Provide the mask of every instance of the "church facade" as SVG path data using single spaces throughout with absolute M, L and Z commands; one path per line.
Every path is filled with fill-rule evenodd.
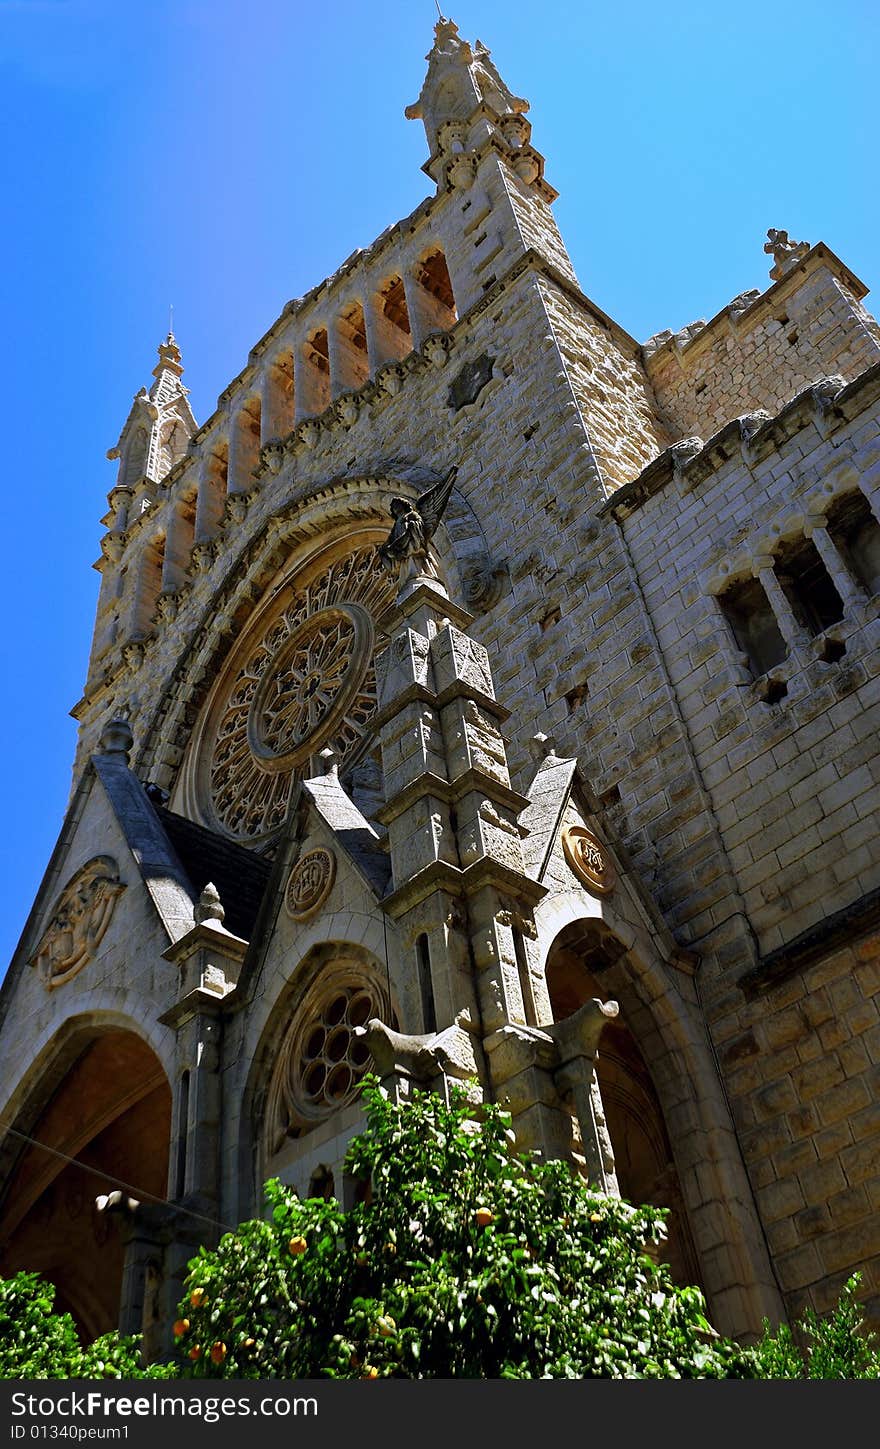
M 357 1084 L 370 1068 L 401 1098 L 423 1086 L 506 1103 L 521 1147 L 569 1159 L 605 1191 L 669 1207 L 668 1261 L 678 1280 L 702 1285 L 719 1330 L 745 1336 L 810 1304 L 823 1312 L 856 1268 L 870 1315 L 880 1314 L 880 845 L 877 826 L 880 639 L 880 328 L 861 303 L 867 289 L 829 249 L 768 232 L 769 284 L 684 330 L 637 343 L 579 289 L 525 112 L 483 48 L 440 19 L 413 118 L 425 123 L 431 196 L 280 315 L 200 427 L 191 413 L 171 333 L 109 456 L 119 462 L 101 542 L 101 585 L 68 814 L 0 996 L 0 1271 L 41 1270 L 89 1335 L 119 1323 L 161 1349 L 194 1247 L 259 1209 L 266 1177 L 355 1201 L 343 1158 L 361 1120 Z

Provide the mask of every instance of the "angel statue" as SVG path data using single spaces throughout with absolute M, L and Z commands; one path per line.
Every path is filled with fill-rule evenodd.
M 438 572 L 430 556 L 428 545 L 439 524 L 451 493 L 457 473 L 457 466 L 453 466 L 442 479 L 414 500 L 399 497 L 392 499 L 390 507 L 395 521 L 388 538 L 378 549 L 379 556 L 387 568 L 398 570 L 398 583 L 401 588 L 407 580 L 421 576 L 437 580 Z

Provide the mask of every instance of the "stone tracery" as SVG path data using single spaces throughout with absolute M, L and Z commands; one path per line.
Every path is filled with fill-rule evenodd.
M 247 840 L 266 840 L 283 822 L 292 785 L 321 747 L 330 744 L 342 764 L 352 759 L 376 705 L 376 683 L 372 660 L 376 639 L 375 621 L 391 602 L 392 584 L 375 566 L 375 551 L 367 546 L 334 560 L 307 581 L 279 590 L 279 602 L 265 615 L 233 658 L 210 718 L 199 769 L 199 803 L 204 814 L 228 833 Z

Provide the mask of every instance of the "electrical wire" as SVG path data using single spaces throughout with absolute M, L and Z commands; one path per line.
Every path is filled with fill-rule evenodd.
M 70 1156 L 22 1132 L 0 1119 L 0 1129 L 4 1129 L 12 1136 L 70 1165 L 77 1167 L 98 1177 L 139 1200 L 147 1199 L 153 1203 L 169 1207 L 179 1214 L 207 1224 L 224 1232 L 235 1232 L 234 1227 L 182 1206 L 166 1198 L 129 1184 L 79 1159 Z

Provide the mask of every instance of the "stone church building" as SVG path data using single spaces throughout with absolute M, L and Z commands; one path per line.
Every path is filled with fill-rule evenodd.
M 97 561 L 101 584 L 69 809 L 0 998 L 0 1273 L 39 1269 L 88 1335 L 120 1323 L 159 1347 L 194 1246 L 259 1210 L 266 1177 L 355 1200 L 342 1163 L 361 1119 L 356 1087 L 371 1064 L 394 1093 L 450 1084 L 508 1105 L 521 1146 L 572 1159 L 602 1189 L 670 1208 L 667 1256 L 677 1279 L 702 1285 L 718 1329 L 745 1337 L 810 1303 L 823 1312 L 856 1268 L 870 1313 L 880 1306 L 880 850 L 877 825 L 880 634 L 880 328 L 861 303 L 867 289 L 829 248 L 768 232 L 769 285 L 738 296 L 713 318 L 638 343 L 582 292 L 553 217 L 555 195 L 525 112 L 483 47 L 440 19 L 419 99 L 406 112 L 426 127 L 431 195 L 303 297 L 288 303 L 200 426 L 189 409 L 179 348 L 170 333 L 109 457 L 119 460 Z

